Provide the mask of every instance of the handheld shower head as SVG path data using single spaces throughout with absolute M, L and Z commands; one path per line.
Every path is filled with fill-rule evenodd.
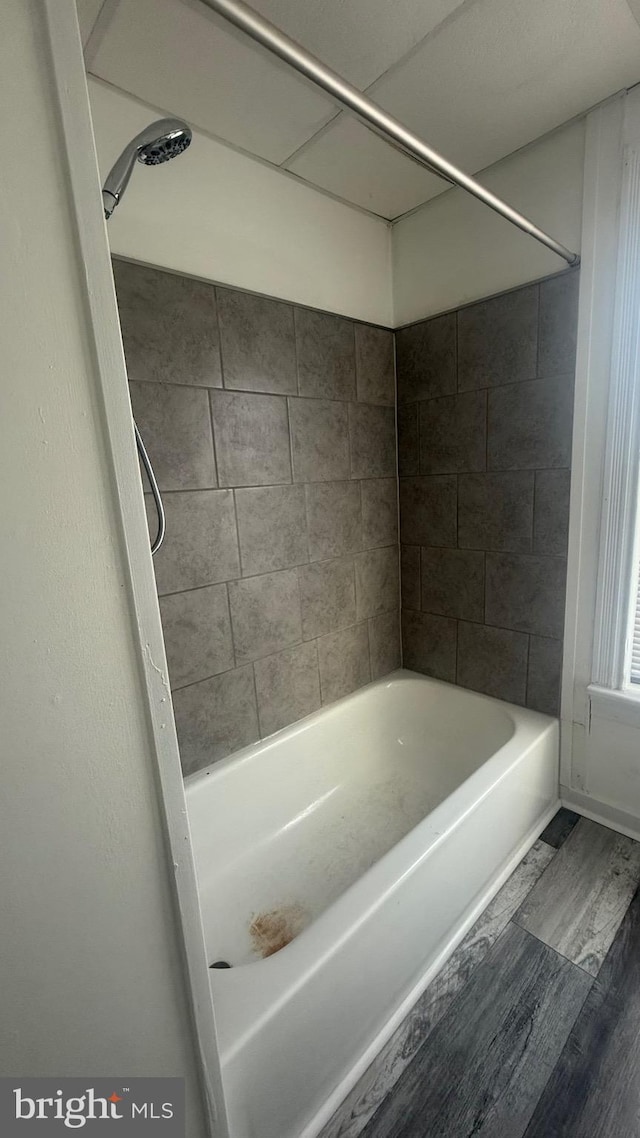
M 136 161 L 152 166 L 166 162 L 179 155 L 190 145 L 192 133 L 187 124 L 178 119 L 169 118 L 156 121 L 145 128 L 129 143 L 115 163 L 105 181 L 102 192 L 105 217 L 109 218 L 124 194 Z

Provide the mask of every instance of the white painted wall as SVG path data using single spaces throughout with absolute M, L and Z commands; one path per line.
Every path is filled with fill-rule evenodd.
M 179 272 L 388 326 L 392 323 L 391 244 L 389 223 L 342 203 L 284 173 L 232 149 L 197 131 L 191 147 L 180 159 L 153 170 L 135 169 L 124 203 L 110 220 L 109 239 L 114 253 Z M 89 79 L 89 89 L 100 168 L 103 178 L 128 140 L 160 113 L 95 79 Z
M 0 12 L 0 92 L 12 115 L 0 121 L 3 150 L 13 158 L 3 166 L 3 208 L 0 219 L 3 271 L 0 281 L 1 404 L 0 427 L 0 526 L 2 533 L 2 589 L 0 593 L 0 681 L 1 693 L 0 893 L 2 913 L 0 1071 L 2 1075 L 186 1075 L 189 1138 L 208 1133 L 173 879 L 188 876 L 188 858 L 170 847 L 157 785 L 164 784 L 166 806 L 184 804 L 171 713 L 165 713 L 165 770 L 160 768 L 151 726 L 152 712 L 142 662 L 145 651 L 160 692 L 165 664 L 157 606 L 144 615 L 144 597 L 153 595 L 153 584 L 106 243 L 98 203 L 89 217 L 97 258 L 82 262 L 45 20 L 51 10 L 71 65 L 64 77 L 65 96 L 76 109 L 81 130 L 79 166 L 95 178 L 82 59 L 72 0 L 4 0 Z M 98 295 L 107 281 L 101 320 L 112 364 L 104 400 L 87 298 Z M 141 553 L 136 585 L 129 580 L 135 556 L 125 545 L 126 530 L 134 531 Z M 122 502 L 115 481 L 125 471 L 132 489 Z M 109 429 L 119 439 L 117 460 Z
M 566 268 L 566 263 L 462 190 L 451 189 L 396 223 L 393 228 L 394 326 L 400 326 L 528 282 Z M 584 150 L 584 120 L 565 127 L 500 162 L 478 176 L 480 181 L 570 249 L 580 251 Z

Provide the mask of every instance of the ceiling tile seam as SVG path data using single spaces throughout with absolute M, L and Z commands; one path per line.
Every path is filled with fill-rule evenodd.
M 328 131 L 330 127 L 347 114 L 344 110 L 338 109 L 336 113 L 321 127 L 302 143 L 278 165 L 282 169 L 288 169 L 289 165 L 309 149 L 315 143 L 321 139 Z
M 472 176 L 481 181 L 483 176 L 510 159 L 531 149 L 548 140 L 557 134 L 585 119 L 593 111 L 612 100 L 617 99 L 624 94 L 626 88 L 609 96 L 541 135 L 519 147 L 484 167 L 478 170 L 472 171 Z M 449 185 L 440 193 L 429 198 L 408 210 L 390 219 L 392 229 L 400 222 L 440 199 L 444 194 L 458 190 L 465 192 L 463 188 L 456 185 Z
M 113 21 L 121 0 L 104 0 L 85 44 L 83 53 L 85 66 L 85 71 L 89 70 Z
M 456 21 L 470 8 L 482 3 L 484 0 L 464 0 L 428 32 L 397 60 L 391 64 L 364 89 L 363 93 L 370 95 L 378 84 L 398 70 L 419 53 L 427 42 L 440 34 L 443 30 Z
M 483 1 L 481 0 L 465 0 L 419 40 L 406 52 L 381 73 L 367 86 L 361 89 L 357 88 L 361 93 L 370 96 L 376 86 L 411 59 L 413 55 L 418 53 L 429 39 L 433 37 L 471 7 Z M 310 148 L 314 142 L 322 136 L 340 117 L 352 113 L 344 110 L 339 110 L 337 114 L 320 128 L 287 157 L 283 161 L 281 165 L 285 168 L 303 152 Z M 384 105 L 378 104 L 385 110 Z
M 314 183 L 298 174 L 249 151 L 210 131 L 194 125 L 194 131 L 221 146 L 250 160 L 268 168 L 279 175 L 284 176 L 340 204 L 383 223 L 387 227 L 391 227 L 391 219 Z M 153 116 L 168 117 L 175 115 L 175 110 L 146 102 L 134 95 L 128 90 L 108 81 L 93 72 L 88 72 L 93 82 L 125 96 L 139 106 L 146 108 Z

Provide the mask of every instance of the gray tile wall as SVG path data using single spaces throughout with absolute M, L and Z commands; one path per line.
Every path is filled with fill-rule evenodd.
M 403 662 L 406 666 L 485 693 L 552 714 L 558 713 L 565 592 L 578 275 L 573 271 L 405 328 L 396 334 L 398 390 Z
M 154 561 L 183 767 L 188 774 L 302 717 L 397 667 L 400 663 L 398 530 L 393 333 L 353 321 L 115 260 L 114 269 L 134 413 L 153 462 L 167 513 L 167 536 Z M 146 496 L 151 528 L 155 525 L 154 507 Z

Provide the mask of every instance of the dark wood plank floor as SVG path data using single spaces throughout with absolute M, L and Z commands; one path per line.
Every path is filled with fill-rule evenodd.
M 526 1138 L 637 1138 L 640 1134 L 640 893 L 637 892 L 629 908 L 598 977 L 595 981 L 526 1132 Z
M 364 1134 L 382 1138 L 439 1138 L 489 1134 L 494 1138 L 516 1138 L 523 1134 L 592 984 L 589 976 L 514 924 L 509 925 L 465 989 L 424 1045 Z
M 579 815 L 565 808 L 561 808 L 556 814 L 540 836 L 540 840 L 544 841 L 553 847 L 559 849 L 571 832 L 579 820 Z
M 525 900 L 514 919 L 518 924 L 592 975 L 596 977 L 640 880 L 640 843 L 587 819 L 582 819 Z
M 560 852 L 549 861 L 520 912 L 515 915 L 471 975 L 359 1134 L 367 1138 L 640 1138 L 640 889 L 631 895 L 640 882 L 640 845 L 584 820 L 572 825 L 562 817 L 546 832 Z M 347 1125 L 333 1130 L 335 1135 L 347 1134 Z M 558 937 L 559 928 L 572 931 Z M 561 922 L 557 909 L 566 909 Z

